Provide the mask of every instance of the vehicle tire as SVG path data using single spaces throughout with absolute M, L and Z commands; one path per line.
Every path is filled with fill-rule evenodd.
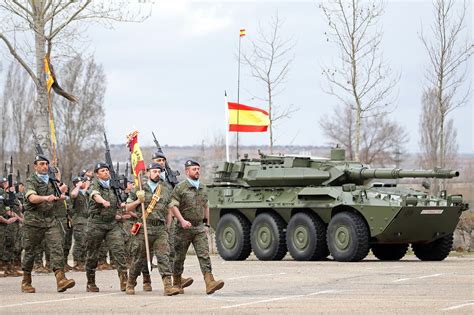
M 217 225 L 216 232 L 216 243 L 219 254 L 225 260 L 245 260 L 251 254 L 250 233 L 250 223 L 245 216 L 239 213 L 227 213 L 221 217 Z
M 252 248 L 256 256 L 260 260 L 281 260 L 286 255 L 287 251 L 285 239 L 285 228 L 286 224 L 282 218 L 273 213 L 263 213 L 258 215 L 252 223 L 251 232 L 251 242 Z
M 373 244 L 371 249 L 374 256 L 380 260 L 385 261 L 395 261 L 399 260 L 404 257 L 408 249 L 408 244 Z
M 332 256 L 336 261 L 349 262 L 360 261 L 366 257 L 370 249 L 369 242 L 369 232 L 365 221 L 357 214 L 350 212 L 340 212 L 333 216 L 329 223 L 327 231 L 327 245 Z
M 441 261 L 445 259 L 449 254 L 452 248 L 453 242 L 453 233 L 447 235 L 432 242 L 425 244 L 412 244 L 413 251 L 417 258 L 423 261 Z
M 292 216 L 288 224 L 286 234 L 286 242 L 289 253 L 295 260 L 300 261 L 321 260 L 328 256 L 329 252 L 328 251 L 326 239 L 326 228 L 322 220 L 314 214 L 301 212 Z

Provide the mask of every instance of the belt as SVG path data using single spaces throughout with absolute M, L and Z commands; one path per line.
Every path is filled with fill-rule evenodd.
M 188 221 L 193 225 L 191 226 L 194 226 L 195 227 L 200 225 L 203 224 L 202 218 L 201 220 L 194 220 L 184 219 Z
M 90 216 L 94 219 L 100 219 L 100 221 L 107 223 L 111 223 L 111 222 L 115 221 L 115 215 L 111 216 L 112 215 L 103 215 L 97 214 L 93 214 Z
M 157 226 L 164 223 L 162 220 L 157 219 L 153 219 L 151 220 L 147 220 L 147 223 L 154 226 Z

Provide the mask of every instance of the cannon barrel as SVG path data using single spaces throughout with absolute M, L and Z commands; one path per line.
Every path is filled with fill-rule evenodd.
M 374 169 L 362 168 L 358 169 L 348 170 L 350 177 L 354 179 L 370 179 L 375 178 L 384 179 L 407 178 L 451 178 L 459 176 L 459 171 L 449 170 L 444 169 L 424 170 L 414 170 L 392 169 Z

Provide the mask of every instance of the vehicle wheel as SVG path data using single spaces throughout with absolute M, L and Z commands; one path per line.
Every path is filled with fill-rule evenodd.
M 449 254 L 452 248 L 453 242 L 453 233 L 445 236 L 432 242 L 425 244 L 411 244 L 416 257 L 423 261 L 441 261 L 445 259 Z
M 252 224 L 251 231 L 251 242 L 252 248 L 256 256 L 260 260 L 281 260 L 286 255 L 287 251 L 285 240 L 285 223 L 278 215 L 271 213 L 262 213 L 256 217 Z
M 250 233 L 250 222 L 242 214 L 236 213 L 229 213 L 222 216 L 217 224 L 216 233 L 216 243 L 219 254 L 225 260 L 244 260 L 251 254 Z
M 374 244 L 371 249 L 374 256 L 380 260 L 385 261 L 394 261 L 399 260 L 404 257 L 408 249 L 408 244 Z
M 298 213 L 292 216 L 287 227 L 286 238 L 286 243 L 291 256 L 296 260 L 300 261 L 319 260 L 325 258 L 329 254 L 326 241 L 326 228 L 321 219 L 315 215 L 306 213 Z
M 336 261 L 347 262 L 359 261 L 365 258 L 369 251 L 369 232 L 366 224 L 360 216 L 351 212 L 340 212 L 333 216 L 328 226 L 327 233 L 327 243 L 330 253 Z

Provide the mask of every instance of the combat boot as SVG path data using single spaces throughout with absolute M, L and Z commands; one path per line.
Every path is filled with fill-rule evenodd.
M 166 296 L 170 296 L 180 294 L 182 289 L 177 288 L 172 286 L 171 276 L 165 276 L 162 278 L 164 289 L 164 295 Z
M 6 268 L 5 271 L 5 277 L 19 277 L 23 275 L 23 273 L 17 270 L 12 263 L 9 263 Z
M 211 273 L 207 272 L 204 275 L 204 279 L 206 286 L 206 293 L 208 294 L 212 294 L 216 291 L 220 289 L 224 286 L 224 282 L 221 280 L 216 281 Z
M 79 261 L 80 262 L 77 262 L 75 266 L 73 268 L 74 271 L 83 272 L 85 271 L 84 263 Z
M 57 285 L 57 292 L 63 292 L 70 288 L 74 287 L 75 285 L 75 281 L 72 279 L 67 279 L 63 270 L 62 269 L 58 269 L 54 271 L 56 279 Z
M 46 273 L 51 273 L 53 271 L 50 266 L 50 262 L 48 260 L 45 265 L 44 269 Z
M 0 260 L 0 271 L 4 271 L 5 265 L 5 264 L 3 260 Z
M 67 272 L 71 272 L 69 271 L 73 270 L 73 266 L 72 268 L 68 263 L 65 263 L 64 267 L 64 271 Z
M 143 274 L 143 291 L 150 292 L 152 291 L 151 281 L 151 277 L 150 274 Z
M 90 273 L 86 272 L 87 282 L 86 291 L 89 292 L 99 292 L 99 288 L 96 286 L 95 281 L 95 273 Z
M 182 288 L 185 288 L 193 284 L 194 281 L 193 278 L 189 277 L 190 278 L 185 278 L 181 276 L 181 282 Z
M 181 275 L 179 275 L 173 274 L 173 287 L 177 288 L 179 290 L 179 294 L 184 294 L 184 291 L 182 285 L 181 279 L 182 279 Z
M 133 295 L 135 294 L 135 290 L 134 289 L 137 283 L 137 281 L 136 283 L 137 276 L 130 275 L 127 281 L 126 288 L 125 292 L 126 292 L 127 295 Z
M 38 273 L 42 273 L 44 272 L 43 269 L 44 269 L 42 264 L 38 263 L 35 263 L 33 269 L 34 272 Z
M 119 272 L 120 285 L 120 289 L 122 292 L 126 291 L 127 283 L 127 272 Z
M 26 270 L 23 274 L 23 279 L 21 285 L 21 291 L 24 293 L 35 293 L 35 289 L 31 284 L 32 280 L 31 276 L 31 272 L 26 272 Z

